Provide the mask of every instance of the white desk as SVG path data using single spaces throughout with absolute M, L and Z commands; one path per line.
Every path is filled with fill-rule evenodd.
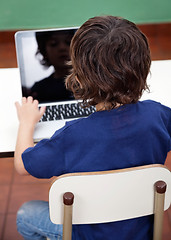
M 153 61 L 151 67 L 151 74 L 149 74 L 147 82 L 150 88 L 150 93 L 146 92 L 145 91 L 141 99 L 142 100 L 151 99 L 159 102 L 171 108 L 171 60 L 164 60 L 162 61 Z
M 14 106 L 15 101 L 20 101 L 21 99 L 21 92 L 20 81 L 19 70 L 16 68 L 11 68 L 9 69 L 0 69 L 0 112 L 1 110 L 0 119 L 0 152 L 9 152 L 14 151 L 17 133 L 18 125 L 18 121 L 16 113 L 15 104 Z
M 21 100 L 21 94 L 20 81 L 19 70 L 16 68 L 12 69 L 0 69 L 0 108 L 1 112 L 0 117 L 0 153 L 7 152 L 13 152 L 15 148 L 15 144 L 17 135 L 18 122 L 14 103 Z M 149 74 L 148 81 L 149 86 L 150 84 L 151 93 L 144 93 L 141 100 L 150 99 L 158 101 L 167 106 L 171 107 L 171 60 L 166 60 L 164 61 L 156 61 L 152 62 L 151 71 L 151 77 Z

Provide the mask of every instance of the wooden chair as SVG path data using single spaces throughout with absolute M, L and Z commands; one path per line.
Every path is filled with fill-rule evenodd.
M 81 224 L 102 223 L 111 222 L 134 218 L 147 215 L 154 214 L 154 229 L 153 240 L 162 240 L 163 211 L 169 208 L 171 201 L 171 173 L 165 166 L 157 164 L 140 167 L 130 168 L 119 170 L 98 172 L 76 173 L 63 175 L 55 179 L 50 189 L 49 194 L 50 220 L 56 224 L 63 224 L 63 240 L 70 240 L 72 235 L 72 224 Z

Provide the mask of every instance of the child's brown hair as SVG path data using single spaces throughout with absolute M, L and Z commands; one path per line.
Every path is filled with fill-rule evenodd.
M 117 105 L 133 103 L 137 102 L 141 96 L 143 91 L 148 88 L 146 81 L 149 71 L 151 63 L 150 52 L 147 40 L 145 36 L 134 23 L 122 18 L 111 16 L 100 16 L 89 19 L 76 32 L 71 42 L 71 55 L 72 73 L 66 78 L 66 85 L 73 93 L 76 99 L 82 99 L 85 106 L 90 105 L 95 105 L 103 102 L 108 110 L 116 107 Z

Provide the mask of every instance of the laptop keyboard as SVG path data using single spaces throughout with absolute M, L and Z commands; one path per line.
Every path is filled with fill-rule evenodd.
M 70 119 L 78 118 L 82 117 L 86 117 L 90 115 L 91 113 L 95 112 L 95 107 L 92 106 L 88 108 L 82 108 L 79 103 L 74 103 L 70 104 L 56 105 L 46 106 L 46 111 L 42 118 L 41 118 L 40 122 L 51 121 L 55 120 Z

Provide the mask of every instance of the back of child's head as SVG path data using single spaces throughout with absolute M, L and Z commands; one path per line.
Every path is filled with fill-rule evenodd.
M 151 63 L 150 52 L 147 40 L 143 33 L 138 28 L 134 23 L 122 18 L 111 16 L 103 16 L 101 17 L 95 17 L 88 20 L 78 29 L 71 42 L 71 48 L 70 46 L 71 54 L 72 72 L 66 80 L 66 84 L 69 89 L 72 90 L 76 99 L 82 99 L 84 104 L 96 105 L 103 102 L 108 110 L 116 107 L 116 105 L 135 103 L 139 100 L 144 90 L 147 89 L 147 85 L 146 81 L 149 71 Z

